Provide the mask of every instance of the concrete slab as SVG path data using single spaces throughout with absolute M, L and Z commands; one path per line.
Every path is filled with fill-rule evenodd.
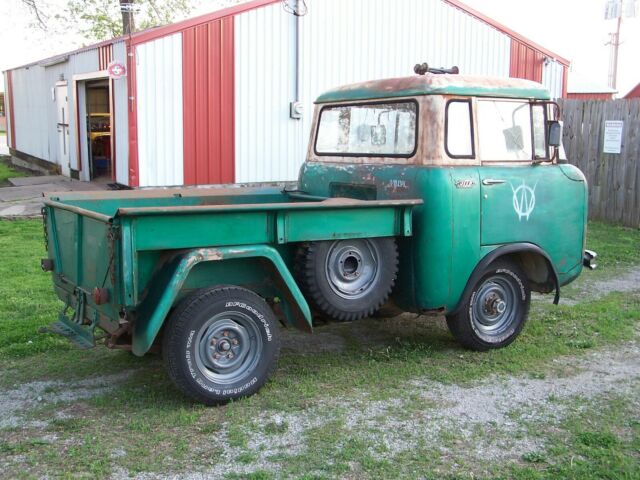
M 17 204 L 4 208 L 0 207 L 0 217 L 24 216 L 27 209 L 26 205 L 22 204 Z
M 55 184 L 49 184 L 29 186 L 0 188 L 0 201 L 5 202 L 10 202 L 18 200 L 38 199 L 45 193 L 60 191 L 71 191 L 72 189 L 68 186 L 61 183 L 57 183 Z
M 104 184 L 84 182 L 70 179 L 66 177 L 49 175 L 51 176 L 31 177 L 25 177 L 20 180 L 27 180 L 27 185 L 6 187 L 0 188 L 0 218 L 6 218 L 37 217 L 41 216 L 41 208 L 44 200 L 43 193 L 47 193 L 77 191 L 93 191 L 108 190 L 108 186 Z M 48 183 L 37 183 L 42 179 L 48 179 Z
M 59 181 L 65 181 L 66 177 L 59 175 L 44 175 L 40 176 L 18 177 L 8 179 L 9 183 L 10 183 L 14 186 L 27 186 L 34 185 L 51 184 L 56 183 Z
M 27 201 L 29 202 L 0 203 L 0 219 L 4 218 L 9 219 L 15 218 L 36 217 L 40 217 L 41 215 L 42 201 Z

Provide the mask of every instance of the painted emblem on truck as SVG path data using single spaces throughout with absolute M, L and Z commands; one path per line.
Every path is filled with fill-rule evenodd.
M 523 217 L 528 221 L 529 217 L 535 208 L 535 203 L 536 199 L 535 194 L 535 190 L 538 183 L 534 184 L 533 188 L 527 185 L 523 179 L 521 186 L 514 187 L 512 184 L 511 186 L 513 193 L 513 207 L 520 221 Z
M 466 189 L 471 188 L 475 185 L 475 181 L 471 179 L 459 179 L 455 181 L 455 184 L 456 188 L 461 189 Z

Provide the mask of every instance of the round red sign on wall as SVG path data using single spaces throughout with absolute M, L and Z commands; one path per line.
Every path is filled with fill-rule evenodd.
M 107 70 L 110 77 L 116 79 L 126 76 L 127 72 L 126 66 L 119 62 L 111 62 L 108 66 Z

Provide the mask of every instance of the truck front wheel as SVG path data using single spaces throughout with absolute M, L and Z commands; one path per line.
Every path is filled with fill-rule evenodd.
M 169 377 L 182 392 L 196 401 L 210 405 L 220 404 L 256 393 L 268 379 L 275 368 L 280 348 L 279 328 L 274 313 L 262 298 L 249 290 L 233 286 L 223 286 L 199 291 L 183 300 L 168 320 L 164 336 L 162 350 Z
M 349 321 L 364 318 L 371 315 L 381 307 L 387 300 L 395 283 L 398 267 L 398 253 L 394 237 L 312 242 L 300 251 L 298 268 L 301 286 L 306 296 L 319 311 L 338 321 Z
M 484 351 L 504 347 L 514 341 L 521 331 L 527 319 L 530 303 L 530 287 L 527 277 L 517 265 L 511 262 L 497 261 L 487 267 L 483 273 L 463 299 L 463 303 L 454 315 L 447 316 L 447 324 L 454 337 L 464 346 L 473 350 Z

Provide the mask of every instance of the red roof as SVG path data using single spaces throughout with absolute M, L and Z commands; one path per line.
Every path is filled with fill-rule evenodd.
M 623 97 L 624 99 L 639 98 L 640 98 L 640 84 L 639 82 L 636 86 Z

